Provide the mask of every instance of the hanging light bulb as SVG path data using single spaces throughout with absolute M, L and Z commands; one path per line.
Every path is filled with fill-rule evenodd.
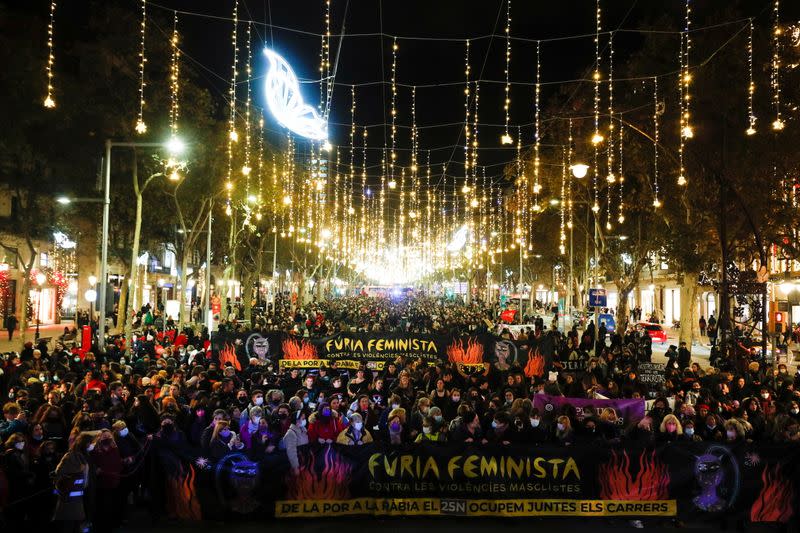
M 248 176 L 251 172 L 251 167 L 244 165 L 242 168 L 242 173 L 244 176 Z
M 653 202 L 653 206 L 657 208 L 660 207 L 661 207 L 662 203 L 661 202 L 657 197 Z
M 395 189 L 397 185 L 396 181 L 394 180 L 390 180 L 387 185 L 391 189 Z
M 598 204 L 596 203 L 592 206 L 591 210 L 595 213 L 599 212 L 600 208 Z
M 604 141 L 604 137 L 601 133 L 596 133 L 592 136 L 591 141 L 593 145 L 597 145 L 603 142 Z

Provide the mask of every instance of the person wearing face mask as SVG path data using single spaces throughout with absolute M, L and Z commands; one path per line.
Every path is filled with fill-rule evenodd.
M 367 444 L 373 442 L 373 438 L 367 428 L 364 427 L 364 423 L 362 417 L 357 413 L 353 413 L 350 418 L 350 423 L 347 428 L 342 431 L 337 438 L 336 443 L 350 446 Z
M 412 411 L 411 422 L 411 431 L 410 435 L 412 439 L 415 439 L 418 434 L 422 431 L 422 423 L 424 418 L 428 416 L 430 409 L 430 399 L 427 397 L 420 397 L 417 401 Z
M 79 434 L 74 440 L 70 448 L 60 461 L 55 471 L 55 484 L 58 495 L 54 516 L 54 520 L 61 523 L 62 531 L 75 531 L 87 519 L 84 505 L 85 491 L 94 489 L 90 486 L 89 465 L 89 455 L 94 449 L 94 436 L 85 432 Z
M 402 407 L 391 410 L 389 414 L 387 422 L 387 436 L 385 440 L 388 443 L 394 445 L 399 445 L 407 441 L 406 412 Z
M 177 427 L 174 418 L 171 416 L 162 416 L 160 430 L 156 433 L 155 438 L 161 440 L 172 443 L 186 443 L 186 438 L 184 432 Z
M 216 424 L 209 448 L 209 454 L 211 458 L 218 461 L 231 452 L 244 450 L 244 445 L 236 434 L 230 428 L 230 423 L 227 421 L 221 421 Z
M 426 416 L 422 422 L 422 430 L 420 434 L 418 434 L 414 442 L 416 443 L 427 442 L 442 442 L 446 440 L 446 434 L 440 430 L 436 430 L 437 426 L 432 416 Z
M 13 433 L 5 442 L 5 447 L 2 459 L 2 463 L 8 482 L 8 501 L 14 502 L 4 509 L 4 514 L 9 523 L 9 527 L 13 525 L 21 527 L 32 510 L 27 499 L 32 492 L 34 481 L 34 475 L 30 468 L 30 461 L 24 435 L 20 433 Z
M 30 502 L 31 507 L 36 511 L 30 515 L 30 524 L 34 526 L 35 530 L 46 530 L 48 524 L 52 518 L 56 503 L 51 476 L 59 462 L 60 456 L 57 450 L 57 443 L 52 440 L 45 440 L 40 448 L 39 453 L 32 461 L 31 470 L 34 475 L 33 496 Z
M 793 400 L 789 402 L 787 413 L 789 417 L 796 421 L 800 421 L 800 402 Z
M 126 502 L 130 493 L 134 491 L 139 482 L 139 475 L 140 469 L 137 460 L 144 460 L 144 457 L 139 456 L 142 446 L 133 434 L 132 434 L 124 421 L 118 420 L 112 426 L 112 431 L 114 442 L 119 453 L 122 465 L 122 473 L 118 490 L 120 501 Z M 127 510 L 127 506 L 123 505 L 117 511 L 117 521 L 122 521 Z
M 340 432 L 346 428 L 339 414 L 331 408 L 330 404 L 326 402 L 321 402 L 316 412 L 309 417 L 308 434 L 310 442 L 326 445 L 335 442 Z
M 487 432 L 484 441 L 489 443 L 496 444 L 508 445 L 515 439 L 514 430 L 511 426 L 511 417 L 504 411 L 496 413 L 491 423 L 491 427 Z
M 309 439 L 306 427 L 307 423 L 306 412 L 303 410 L 299 410 L 292 414 L 292 423 L 280 442 L 280 449 L 285 450 L 293 473 L 295 476 L 299 474 L 299 460 L 297 451 L 298 447 L 309 444 Z
M 240 425 L 240 437 L 245 446 L 248 450 L 252 448 L 252 436 L 258 433 L 260 422 L 263 417 L 263 411 L 261 407 L 255 406 L 248 409 L 249 417 L 244 423 Z
M 118 513 L 124 503 L 119 497 L 119 487 L 123 466 L 120 452 L 116 445 L 111 431 L 103 430 L 97 436 L 94 441 L 94 449 L 89 453 L 90 463 L 94 466 L 95 478 L 95 511 L 93 519 L 93 528 L 97 531 L 102 532 L 111 531 L 117 519 Z
M 744 442 L 746 435 L 746 430 L 743 424 L 738 419 L 729 419 L 724 424 L 723 428 L 725 431 L 725 436 L 724 443 L 731 445 Z
M 562 415 L 556 419 L 555 436 L 556 441 L 560 444 L 566 446 L 572 445 L 575 441 L 575 436 L 574 431 L 572 428 L 571 420 L 566 416 Z
M 683 433 L 683 429 L 680 422 L 676 416 L 672 414 L 669 414 L 664 417 L 659 426 L 659 431 L 656 439 L 660 442 L 674 442 L 680 439 L 680 438 Z
M 446 420 L 453 420 L 457 415 L 458 408 L 461 403 L 461 392 L 458 388 L 454 388 L 450 390 L 450 401 L 446 403 L 443 409 L 442 408 Z
M 682 428 L 684 433 L 677 439 L 681 442 L 702 442 L 702 437 L 697 434 L 694 420 L 688 419 L 684 421 Z
M 713 442 L 720 442 L 725 439 L 725 435 L 720 419 L 713 413 L 708 413 L 704 418 L 704 423 L 698 432 L 704 441 Z

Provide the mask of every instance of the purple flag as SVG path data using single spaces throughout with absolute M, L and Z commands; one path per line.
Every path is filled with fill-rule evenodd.
M 605 408 L 611 408 L 616 411 L 620 424 L 627 426 L 628 424 L 642 419 L 645 414 L 645 399 L 594 399 L 572 398 L 542 394 L 536 394 L 533 398 L 533 404 L 543 416 L 550 418 L 561 411 L 562 406 L 569 404 L 573 406 L 576 410 L 578 420 L 583 420 L 585 407 L 592 407 L 597 415 Z

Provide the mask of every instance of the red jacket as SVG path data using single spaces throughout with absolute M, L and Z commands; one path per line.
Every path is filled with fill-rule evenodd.
M 320 438 L 325 439 L 329 439 L 335 442 L 339 434 L 346 426 L 338 415 L 331 415 L 328 420 L 323 421 L 319 415 L 315 415 L 309 425 L 308 430 L 309 443 L 316 443 Z

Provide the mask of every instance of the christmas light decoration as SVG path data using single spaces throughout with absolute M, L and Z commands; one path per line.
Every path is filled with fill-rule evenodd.
M 754 23 L 752 17 L 749 22 L 749 31 L 747 45 L 748 78 L 749 80 L 747 93 L 748 103 L 748 127 L 746 131 L 746 135 L 754 135 L 756 132 L 756 117 L 754 113 L 754 99 L 755 87 L 753 69 L 753 43 Z
M 507 8 L 507 21 L 505 31 L 506 38 L 505 75 L 505 97 L 504 101 L 505 123 L 505 128 L 503 136 L 501 138 L 501 144 L 505 145 L 509 145 L 513 144 L 513 140 L 509 133 L 510 109 L 511 100 L 510 97 L 510 91 L 511 87 L 510 82 L 511 39 L 510 37 L 511 19 L 511 0 L 506 0 Z
M 147 0 L 141 0 L 141 6 L 142 16 L 140 26 L 140 59 L 139 68 L 140 72 L 139 101 L 139 108 L 137 120 L 135 127 L 135 131 L 139 134 L 143 134 L 147 131 L 147 127 L 144 121 L 143 114 L 144 113 L 145 101 L 144 91 L 145 87 L 145 66 L 146 62 L 145 47 L 146 25 L 146 16 Z
M 534 201 L 533 210 L 537 212 L 541 210 L 539 202 L 539 194 L 541 189 L 540 178 L 540 163 L 541 165 L 540 154 L 541 135 L 540 126 L 540 100 L 541 78 L 541 42 L 537 40 L 536 47 L 536 66 L 535 79 L 534 102 L 534 193 Z
M 661 202 L 659 198 L 659 173 L 658 156 L 659 149 L 658 145 L 659 139 L 659 112 L 658 89 L 658 76 L 653 76 L 654 92 L 654 102 L 653 119 L 654 127 L 653 144 L 654 148 L 653 185 L 654 197 L 653 206 L 657 208 L 661 206 Z
M 693 138 L 693 129 L 690 123 L 690 90 L 691 76 L 689 66 L 689 54 L 691 46 L 690 31 L 690 15 L 691 11 L 690 0 L 686 0 L 685 7 L 685 22 L 684 29 L 681 33 L 680 60 L 679 95 L 680 128 L 679 135 L 679 173 L 677 183 L 681 186 L 686 185 L 687 181 L 685 174 L 684 158 L 685 140 Z
M 175 10 L 173 20 L 173 32 L 170 42 L 171 48 L 170 79 L 170 131 L 172 140 L 177 138 L 178 130 L 179 108 L 179 85 L 180 63 L 180 55 L 178 25 L 178 12 Z
M 227 192 L 226 205 L 226 214 L 232 213 L 231 204 L 233 185 L 233 169 L 234 143 L 238 141 L 238 135 L 236 129 L 236 83 L 238 72 L 238 10 L 239 0 L 234 0 L 233 17 L 232 43 L 233 53 L 232 76 L 229 91 L 229 121 L 227 149 L 227 170 L 225 187 Z
M 51 1 L 50 8 L 50 15 L 47 34 L 47 40 L 48 58 L 46 64 L 46 96 L 43 102 L 44 108 L 54 108 L 56 104 L 53 95 L 54 62 L 55 58 L 54 47 L 54 18 L 57 5 L 56 1 Z
M 252 169 L 250 160 L 251 154 L 251 100 L 252 90 L 251 86 L 252 74 L 252 59 L 251 36 L 252 24 L 247 24 L 246 43 L 246 94 L 244 118 L 245 124 L 244 163 L 242 167 L 242 173 L 245 177 L 245 196 L 250 196 L 250 174 Z
M 301 92 L 298 78 L 286 60 L 275 52 L 266 48 L 264 52 L 269 62 L 269 66 L 265 80 L 265 91 L 268 108 L 279 123 L 298 135 L 309 139 L 321 141 L 327 139 L 327 121 L 320 117 L 316 110 L 304 102 Z
M 780 22 L 780 0 L 775 0 L 773 7 L 774 23 L 773 32 L 773 54 L 771 66 L 771 85 L 773 92 L 773 103 L 775 111 L 775 119 L 772 124 L 773 131 L 780 131 L 784 129 L 785 125 L 782 117 L 781 100 L 781 81 L 780 77 L 781 61 L 781 40 L 782 30 Z

